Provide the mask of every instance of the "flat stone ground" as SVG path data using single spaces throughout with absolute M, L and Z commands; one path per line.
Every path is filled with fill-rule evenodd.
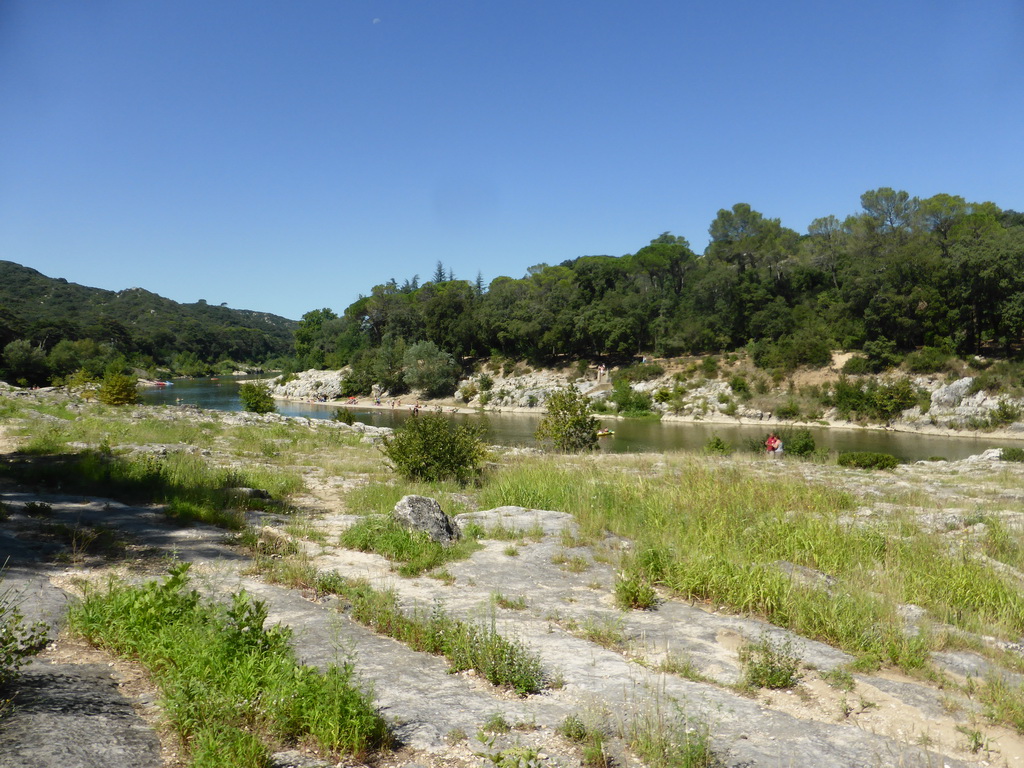
M 131 578 L 156 578 L 165 573 L 170 558 L 192 563 L 193 585 L 217 599 L 242 589 L 268 603 L 271 622 L 291 626 L 300 660 L 320 666 L 350 658 L 403 746 L 374 760 L 380 765 L 461 766 L 492 764 L 478 753 L 524 747 L 538 750 L 540 764 L 575 768 L 583 764 L 580 749 L 555 732 L 569 714 L 609 733 L 608 750 L 613 766 L 639 764 L 617 736 L 637 722 L 664 729 L 675 723 L 705 724 L 723 766 L 1024 766 L 1024 737 L 984 723 L 976 704 L 960 693 L 890 671 L 855 676 L 856 688 L 848 693 L 828 687 L 820 675 L 852 660 L 846 654 L 821 643 L 790 637 L 805 665 L 803 681 L 795 690 L 744 695 L 733 687 L 740 677 L 739 647 L 766 634 L 781 641 L 789 634 L 757 620 L 667 598 L 653 611 L 624 613 L 613 605 L 614 572 L 607 555 L 629 543 L 609 540 L 594 547 L 574 546 L 572 517 L 557 511 L 504 507 L 460 516 L 458 521 L 544 531 L 542 536 L 517 542 L 490 540 L 468 560 L 449 564 L 450 580 L 399 577 L 383 558 L 337 547 L 337 534 L 352 521 L 326 496 L 312 519 L 327 543 L 302 542 L 318 569 L 366 579 L 375 587 L 395 589 L 408 610 L 428 611 L 438 603 L 452 616 L 491 623 L 533 649 L 556 685 L 542 694 L 520 698 L 467 673 L 449 674 L 444 659 L 415 652 L 352 621 L 336 601 L 261 581 L 225 532 L 204 526 L 182 528 L 169 523 L 157 508 L 127 506 L 108 499 L 42 494 L 8 485 L 0 487 L 0 498 L 13 513 L 0 527 L 0 562 L 9 562 L 3 585 L 22 594 L 22 612 L 58 627 L 80 579 L 101 580 L 112 570 Z M 159 728 L 159 701 L 141 672 L 62 634 L 26 671 L 11 693 L 13 711 L 0 721 L 0 768 L 52 768 L 180 765 L 174 742 Z M 968 460 L 940 468 L 917 464 L 886 475 L 850 474 L 854 482 L 910 492 L 926 483 L 935 496 L 948 495 L 941 515 L 955 515 L 956 499 L 971 510 L 972 494 L 1019 496 L 1020 477 L 999 480 L 1004 491 L 982 490 L 994 463 Z M 43 501 L 53 506 L 52 522 L 100 523 L 121 532 L 132 544 L 121 563 L 98 562 L 73 556 L 65 563 L 22 510 L 28 501 Z M 956 678 L 979 674 L 987 666 L 980 655 L 943 654 L 935 660 Z M 475 735 L 498 715 L 513 727 L 487 748 Z M 701 675 L 702 682 L 659 671 L 661 662 L 686 658 Z M 334 765 L 294 750 L 276 755 L 279 766 Z M 495 595 L 524 601 L 520 610 L 497 607 Z M 968 732 L 978 732 L 983 747 L 972 752 Z M 933 483 L 934 475 L 960 475 L 955 483 Z M 260 524 L 279 528 L 284 521 L 267 516 Z M 808 464 L 809 480 L 827 470 Z M 584 637 L 611 637 L 609 647 Z

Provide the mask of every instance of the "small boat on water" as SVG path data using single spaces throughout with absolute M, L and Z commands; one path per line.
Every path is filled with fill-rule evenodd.
M 601 429 L 597 431 L 597 437 L 605 437 L 614 436 L 614 431 L 609 429 Z

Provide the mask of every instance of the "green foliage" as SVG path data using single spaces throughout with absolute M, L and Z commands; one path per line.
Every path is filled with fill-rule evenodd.
M 661 364 L 655 363 L 637 363 L 618 370 L 613 373 L 611 378 L 614 385 L 620 381 L 625 381 L 631 384 L 650 380 L 658 377 L 664 374 L 665 370 Z
M 765 634 L 756 642 L 746 644 L 740 651 L 740 660 L 744 668 L 744 684 L 752 688 L 786 689 L 794 687 L 802 677 L 799 672 L 800 660 L 793 650 L 792 643 L 789 639 L 779 642 L 773 641 L 769 635 Z
M 884 421 L 890 421 L 902 412 L 918 403 L 918 393 L 909 379 L 902 378 L 889 382 L 870 381 L 865 384 L 851 380 L 842 375 L 824 399 L 825 404 L 836 408 L 840 416 L 847 418 L 862 416 Z
M 887 470 L 894 469 L 899 463 L 897 458 L 889 454 L 874 452 L 846 452 L 840 454 L 837 459 L 837 464 L 841 466 L 865 469 L 876 469 Z
M 161 690 L 165 715 L 198 765 L 258 765 L 269 757 L 269 747 L 279 741 L 294 745 L 310 741 L 325 750 L 357 755 L 390 742 L 386 725 L 357 686 L 352 665 L 330 666 L 325 673 L 297 662 L 289 644 L 290 630 L 277 626 L 266 629 L 267 607 L 242 593 L 234 594 L 231 606 L 204 603 L 188 585 L 187 564 L 174 566 L 166 580 L 132 587 L 112 581 L 106 592 L 90 590 L 81 604 L 72 608 L 68 616 L 71 629 L 95 644 L 138 660 L 146 667 Z
M 431 540 L 425 533 L 408 529 L 389 516 L 374 515 L 364 517 L 343 532 L 339 540 L 342 545 L 351 549 L 380 554 L 390 560 L 400 563 L 399 573 L 404 576 L 415 576 L 453 561 L 468 558 L 479 546 L 473 538 L 465 537 L 452 545 L 446 546 Z
M 138 385 L 138 379 L 134 376 L 114 371 L 108 371 L 103 378 L 97 393 L 97 397 L 102 403 L 115 406 L 135 404 L 139 402 Z
M 1007 447 L 1002 449 L 1001 454 L 1001 459 L 1005 461 L 1018 462 L 1024 462 L 1024 448 L 1012 447 Z
M 455 480 L 464 485 L 480 475 L 487 452 L 477 428 L 466 425 L 458 425 L 443 416 L 435 414 L 424 414 L 408 420 L 391 435 L 381 439 L 380 451 L 390 460 L 393 469 L 408 479 L 430 481 Z
M 703 448 L 703 452 L 708 455 L 714 455 L 725 456 L 730 455 L 733 451 L 732 447 L 717 435 L 713 435 L 705 444 Z
M 926 346 L 907 355 L 905 362 L 906 369 L 911 373 L 922 374 L 936 373 L 948 371 L 952 357 L 951 354 L 939 348 Z
M 816 445 L 813 436 L 809 430 L 803 429 L 793 429 L 791 430 L 782 430 L 778 433 L 784 444 L 784 450 L 791 455 L 804 457 L 812 455 L 816 449 Z
M 546 404 L 547 412 L 541 420 L 536 433 L 537 439 L 551 443 L 556 450 L 568 453 L 576 453 L 594 449 L 598 441 L 597 431 L 599 422 L 590 412 L 590 401 L 573 384 L 566 389 L 555 391 L 549 396 Z
M 31 624 L 26 623 L 20 609 L 17 595 L 3 585 L 3 573 L 0 569 L 0 689 L 5 688 L 17 675 L 18 671 L 27 661 L 29 657 L 41 651 L 47 643 L 48 628 L 42 621 Z M 0 715 L 4 709 L 4 702 L 0 698 Z
M 239 387 L 239 394 L 244 410 L 259 414 L 263 414 L 276 412 L 276 406 L 268 385 L 264 382 L 246 382 Z
M 623 415 L 632 416 L 649 414 L 652 409 L 652 398 L 650 394 L 632 389 L 627 379 L 619 379 L 614 383 L 612 393 L 608 400 L 615 404 L 619 413 Z
M 337 594 L 352 604 L 352 618 L 378 632 L 394 638 L 416 650 L 444 656 L 450 663 L 452 672 L 474 669 L 493 685 L 508 687 L 521 696 L 542 691 L 546 685 L 545 676 L 539 659 L 516 639 L 505 638 L 497 632 L 494 621 L 473 624 L 453 619 L 437 605 L 427 617 L 417 612 L 410 616 L 401 611 L 394 593 L 374 590 L 364 581 L 351 581 L 332 573 L 320 575 L 316 581 L 319 592 Z
M 433 342 L 425 341 L 410 346 L 406 351 L 404 357 L 404 381 L 409 387 L 422 391 L 425 397 L 431 398 L 448 396 L 455 392 L 461 370 L 452 355 L 439 349 Z
M 616 579 L 614 587 L 615 602 L 618 607 L 624 610 L 649 610 L 656 607 L 658 600 L 657 595 L 653 587 L 643 575 L 635 572 L 627 574 L 619 574 Z

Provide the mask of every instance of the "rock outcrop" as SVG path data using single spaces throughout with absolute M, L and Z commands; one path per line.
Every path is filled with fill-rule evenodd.
M 416 495 L 406 495 L 395 506 L 392 513 L 393 518 L 407 528 L 424 532 L 435 542 L 449 545 L 461 538 L 461 530 L 455 521 L 443 511 L 438 502 L 433 498 Z

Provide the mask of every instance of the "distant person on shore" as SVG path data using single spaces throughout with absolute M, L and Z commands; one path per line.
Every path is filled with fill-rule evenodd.
M 765 443 L 766 450 L 769 455 L 780 457 L 783 453 L 783 442 L 775 433 L 771 433 Z

